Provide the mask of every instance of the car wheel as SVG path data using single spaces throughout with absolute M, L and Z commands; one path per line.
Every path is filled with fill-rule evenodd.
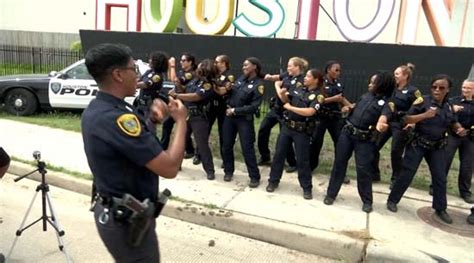
M 36 111 L 38 107 L 38 101 L 33 93 L 25 89 L 19 88 L 15 88 L 7 93 L 5 99 L 5 108 L 8 113 L 13 114 L 19 116 L 23 116 L 30 115 Z

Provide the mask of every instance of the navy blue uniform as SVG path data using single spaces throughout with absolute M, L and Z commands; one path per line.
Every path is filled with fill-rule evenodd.
M 223 124 L 226 113 L 226 100 L 228 96 L 227 94 L 221 96 L 215 93 L 214 93 L 211 99 L 208 115 L 209 125 L 209 134 L 211 131 L 212 127 L 217 119 L 218 128 L 219 142 L 221 157 L 223 156 Z M 218 76 L 216 80 L 216 87 L 225 87 L 228 85 L 232 85 L 236 78 L 227 70 Z
M 167 150 L 171 137 L 172 130 L 175 122 L 172 118 L 168 118 L 163 124 L 162 129 L 162 135 L 161 140 L 163 148 Z M 194 73 L 191 71 L 187 72 L 180 69 L 176 74 L 179 81 L 181 85 L 185 87 L 189 83 L 194 79 Z M 191 136 L 192 131 L 190 127 L 188 127 L 186 135 L 185 152 L 188 153 L 193 154 L 195 151 L 192 141 Z
M 263 80 L 258 77 L 252 79 L 248 79 L 243 74 L 234 84 L 229 93 L 229 97 L 227 101 L 227 108 L 235 108 L 235 115 L 225 117 L 223 128 L 224 135 L 223 142 L 223 159 L 225 175 L 232 177 L 234 170 L 234 154 L 233 149 L 236 137 L 238 132 L 245 163 L 251 180 L 260 181 L 260 173 L 257 164 L 254 146 L 255 138 L 254 121 L 254 115 L 258 109 L 262 101 L 262 97 L 264 90 Z
M 375 171 L 372 164 L 376 150 L 376 145 L 373 138 L 376 134 L 375 127 L 379 117 L 383 114 L 390 120 L 393 118 L 393 114 L 395 110 L 393 102 L 389 102 L 385 97 L 376 95 L 370 92 L 368 92 L 361 97 L 346 120 L 346 124 L 343 128 L 335 150 L 336 154 L 327 191 L 327 197 L 334 199 L 337 197 L 346 173 L 348 162 L 353 152 L 355 153 L 355 157 L 357 176 L 357 184 L 359 194 L 363 203 L 371 205 L 373 201 L 372 194 L 372 178 Z
M 328 103 L 326 104 L 322 104 L 317 118 L 318 118 L 316 128 L 312 137 L 310 149 L 311 163 L 311 171 L 317 168 L 319 164 L 319 157 L 324 140 L 326 130 L 328 131 L 332 139 L 335 149 L 343 124 L 340 112 L 341 107 L 339 103 Z M 324 93 L 325 97 L 332 97 L 339 94 L 343 94 L 344 90 L 342 83 L 337 80 L 332 82 L 326 78 L 324 80 Z
M 397 110 L 397 117 L 390 123 L 389 130 L 385 133 L 383 135 L 377 146 L 379 151 L 383 147 L 390 137 L 392 137 L 391 146 L 391 160 L 392 174 L 391 179 L 392 183 L 399 175 L 402 167 L 402 160 L 403 154 L 408 138 L 408 131 L 403 129 L 403 118 L 413 103 L 417 98 L 422 96 L 418 88 L 411 85 L 409 85 L 401 89 L 395 89 L 391 100 L 394 102 Z M 380 155 L 378 150 L 374 164 L 376 170 L 375 179 L 380 181 L 379 159 Z
M 474 159 L 474 100 L 467 100 L 463 97 L 450 98 L 449 103 L 452 105 L 464 106 L 462 110 L 456 113 L 458 122 L 460 123 L 462 127 L 468 131 L 467 136 L 461 137 L 451 132 L 448 138 L 448 144 L 446 148 L 447 162 L 447 171 L 448 173 L 456 151 L 459 149 L 460 166 L 459 171 L 458 185 L 460 196 L 465 199 L 467 199 L 472 196 L 470 188 L 471 186 Z
M 158 176 L 146 168 L 146 164 L 161 153 L 162 148 L 156 137 L 148 129 L 142 116 L 130 105 L 123 100 L 106 93 L 99 91 L 96 98 L 89 105 L 82 115 L 82 131 L 85 151 L 89 165 L 93 175 L 97 193 L 106 200 L 113 197 L 121 198 L 125 192 L 142 201 L 147 198 L 156 202 L 158 191 Z M 135 261 L 139 259 L 152 262 L 159 261 L 158 243 L 155 231 L 155 220 L 148 230 L 143 241 L 139 247 L 132 247 L 127 244 L 129 226 L 128 222 L 119 220 L 112 212 L 111 203 L 100 203 L 94 209 L 96 225 L 99 233 L 107 248 L 116 260 Z M 109 220 L 99 220 L 105 214 L 109 214 Z
M 269 141 L 272 129 L 275 125 L 279 123 L 281 129 L 281 124 L 284 110 L 282 101 L 279 98 L 277 94 L 272 98 L 271 105 L 271 110 L 267 113 L 265 117 L 262 121 L 259 128 L 258 135 L 258 149 L 261 156 L 261 160 L 264 162 L 270 160 L 270 156 Z M 279 75 L 282 82 L 282 88 L 286 88 L 290 92 L 297 87 L 302 87 L 304 80 L 304 75 L 302 74 L 295 76 L 291 76 L 286 72 Z M 289 166 L 296 167 L 296 162 L 294 150 L 292 145 L 289 145 L 286 158 Z
M 440 211 L 447 209 L 446 190 L 446 164 L 447 166 L 445 146 L 447 141 L 446 134 L 450 125 L 456 121 L 450 106 L 447 102 L 440 104 L 436 103 L 431 96 L 423 96 L 415 101 L 413 105 L 406 115 L 416 115 L 425 112 L 431 107 L 437 107 L 437 112 L 435 117 L 418 122 L 415 127 L 415 137 L 413 141 L 406 146 L 402 169 L 400 177 L 395 180 L 392 190 L 387 200 L 396 204 L 400 201 L 403 195 L 411 183 L 423 158 L 425 159 L 429 167 L 431 173 L 433 186 L 433 209 Z
M 142 76 L 140 80 L 146 85 L 146 88 L 141 88 L 138 97 L 138 104 L 137 108 L 140 113 L 144 116 L 147 121 L 147 127 L 155 133 L 155 125 L 149 120 L 149 112 L 150 106 L 155 98 L 159 98 L 159 93 L 162 92 L 163 83 L 164 77 L 163 73 L 157 73 L 152 69 L 148 69 Z
M 212 154 L 209 145 L 209 122 L 207 116 L 209 100 L 213 93 L 214 83 L 209 82 L 195 77 L 186 87 L 185 92 L 187 94 L 194 93 L 198 95 L 201 99 L 198 101 L 189 102 L 185 101 L 184 103 L 188 110 L 188 123 L 194 134 L 194 136 L 201 159 L 203 168 L 208 175 L 214 175 L 215 172 L 214 167 Z
M 272 164 L 269 176 L 269 183 L 278 185 L 282 175 L 284 164 L 284 160 L 287 155 L 287 152 L 294 142 L 296 153 L 298 177 L 300 185 L 305 192 L 311 192 L 312 188 L 312 179 L 309 159 L 311 158 L 307 149 L 310 142 L 310 137 L 313 132 L 315 124 L 314 117 L 305 117 L 290 111 L 285 110 L 284 114 L 284 124 L 279 135 L 275 153 Z M 298 87 L 290 91 L 289 97 L 291 105 L 300 108 L 313 108 L 316 110 L 320 108 L 320 105 L 323 101 L 323 96 L 318 91 L 314 90 L 310 91 L 305 87 Z

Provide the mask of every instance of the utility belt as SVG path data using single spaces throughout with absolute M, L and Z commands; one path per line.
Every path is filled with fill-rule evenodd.
M 371 125 L 368 130 L 360 129 L 356 127 L 352 124 L 351 123 L 347 123 L 343 128 L 345 131 L 361 140 L 374 140 L 373 136 L 374 137 L 375 135 L 374 130 Z
M 284 109 L 283 107 L 284 106 L 280 104 L 282 103 L 278 101 L 276 97 L 272 97 L 270 100 L 269 107 L 270 105 L 270 109 L 274 110 L 277 113 L 282 113 Z
M 288 128 L 296 131 L 305 133 L 311 136 L 315 128 L 315 122 L 313 121 L 294 121 L 287 118 L 285 118 L 284 121 L 285 124 Z
M 444 148 L 447 144 L 448 141 L 446 136 L 441 139 L 437 140 L 429 140 L 423 137 L 418 134 L 415 134 L 415 136 L 413 142 L 412 142 L 414 146 L 419 146 L 428 150 L 435 150 Z
M 168 189 L 166 193 L 166 199 L 161 198 L 155 202 L 150 201 L 148 198 L 141 202 L 130 194 L 125 193 L 121 198 L 104 196 L 98 193 L 95 196 L 93 201 L 92 210 L 98 202 L 100 204 L 105 208 L 100 214 L 98 218 L 99 223 L 105 225 L 112 215 L 116 222 L 128 226 L 128 244 L 134 247 L 138 247 L 141 243 L 145 235 L 152 223 L 159 215 L 167 200 L 167 197 L 171 195 Z
M 188 107 L 188 116 L 191 117 L 204 117 L 208 116 L 206 114 L 208 110 L 208 107 L 206 106 L 192 106 Z
M 398 122 L 402 122 L 407 113 L 406 111 L 398 111 L 396 114 L 395 121 Z
M 318 110 L 317 115 L 317 116 L 321 118 L 332 119 L 340 118 L 342 117 L 342 113 L 339 111 L 330 110 L 326 108 L 322 107 Z

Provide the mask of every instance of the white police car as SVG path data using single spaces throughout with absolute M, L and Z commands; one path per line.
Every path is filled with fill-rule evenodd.
M 86 67 L 83 59 L 58 72 L 53 71 L 48 75 L 27 75 L 5 76 L 0 77 L 0 103 L 4 103 L 4 107 L 6 111 L 12 114 L 22 116 L 29 115 L 40 109 L 49 109 L 53 108 L 68 109 L 84 109 L 97 94 L 98 88 L 97 84 L 89 74 Z M 148 65 L 140 60 L 136 61 L 142 74 L 149 69 Z M 135 97 L 127 97 L 125 101 L 132 103 Z

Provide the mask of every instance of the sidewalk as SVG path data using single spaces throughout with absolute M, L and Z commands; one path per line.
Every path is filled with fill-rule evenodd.
M 474 262 L 472 250 L 474 227 L 465 222 L 470 207 L 457 197 L 448 196 L 449 211 L 455 221 L 451 228 L 452 234 L 426 223 L 418 214 L 435 225 L 444 225 L 435 219 L 432 221 L 431 198 L 426 192 L 410 189 L 399 205 L 399 211 L 395 214 L 388 211 L 385 207 L 388 190 L 387 184 L 374 184 L 374 212 L 367 214 L 361 211 L 361 203 L 354 180 L 350 185 L 344 185 L 336 202 L 331 206 L 326 206 L 322 202 L 328 181 L 328 176 L 318 174 L 313 177 L 313 200 L 304 200 L 295 174 L 284 174 L 280 187 L 273 193 L 266 193 L 265 188 L 269 171 L 268 167 L 261 168 L 262 180 L 261 185 L 254 190 L 247 187 L 248 177 L 242 164 L 237 164 L 233 182 L 227 183 L 223 181 L 223 171 L 217 168 L 215 181 L 207 181 L 201 167 L 192 165 L 191 160 L 184 160 L 183 169 L 175 180 L 160 180 L 160 189 L 169 188 L 175 198 L 165 207 L 164 215 L 171 217 L 283 246 L 288 248 L 332 258 L 353 262 L 361 260 L 374 261 L 390 261 L 435 262 L 439 261 Z M 90 174 L 84 152 L 80 134 L 7 120 L 0 120 L 0 144 L 12 155 L 21 159 L 32 160 L 32 151 L 40 150 L 45 161 L 68 169 Z M 49 171 L 48 176 L 49 183 L 86 194 L 90 194 L 90 181 L 82 180 Z M 20 174 L 28 172 L 32 168 L 14 161 L 9 173 Z M 220 161 L 215 161 L 216 168 L 220 166 Z

